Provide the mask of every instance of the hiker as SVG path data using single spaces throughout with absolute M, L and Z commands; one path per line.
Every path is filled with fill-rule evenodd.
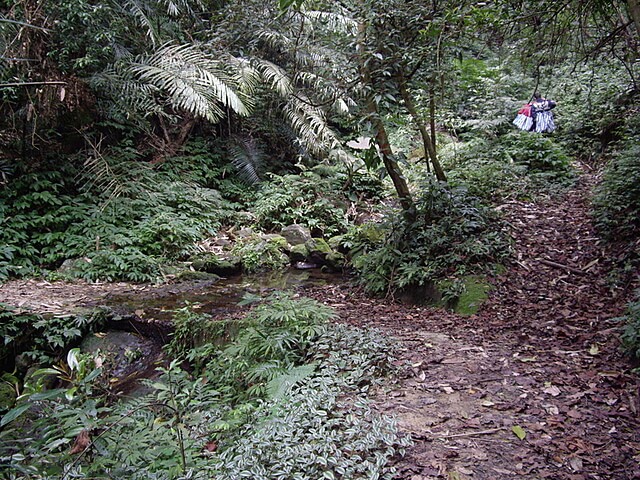
M 534 131 L 538 133 L 548 132 L 552 132 L 556 129 L 555 125 L 552 110 L 556 106 L 556 102 L 543 98 L 540 94 L 536 92 L 533 97 L 533 101 L 531 105 L 533 124 L 530 131 Z
M 521 130 L 541 133 L 554 131 L 555 127 L 552 110 L 556 106 L 556 102 L 543 98 L 538 92 L 534 93 L 532 101 L 521 108 L 513 122 Z

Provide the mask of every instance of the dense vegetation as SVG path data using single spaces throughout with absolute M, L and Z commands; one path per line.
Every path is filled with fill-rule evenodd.
M 0 1 L 0 282 L 22 277 L 143 282 L 168 282 L 196 269 L 255 272 L 305 261 L 350 271 L 368 293 L 455 305 L 471 279 L 498 272 L 511 253 L 496 205 L 560 192 L 575 180 L 581 167 L 604 172 L 593 203 L 593 219 L 604 241 L 620 251 L 611 283 L 626 288 L 635 285 L 640 259 L 640 167 L 637 69 L 640 11 L 636 1 L 452 2 L 253 0 Z M 364 395 L 379 369 L 387 368 L 387 347 L 373 334 L 327 325 L 330 314 L 317 305 L 277 297 L 241 322 L 240 332 L 226 348 L 218 345 L 227 323 L 216 324 L 187 309 L 175 312 L 175 333 L 167 352 L 189 364 L 171 363 L 147 396 L 129 403 L 113 403 L 94 358 L 68 349 L 99 319 L 58 319 L 49 323 L 3 306 L 4 367 L 14 369 L 14 357 L 26 348 L 42 379 L 55 373 L 55 386 L 7 373 L 2 380 L 19 395 L 3 407 L 1 459 L 24 477 L 54 475 L 89 476 L 108 471 L 116 478 L 143 478 L 142 465 L 157 477 L 360 478 L 390 474 L 386 463 L 404 444 L 388 420 L 370 416 Z M 537 134 L 517 130 L 511 120 L 536 89 L 557 102 L 555 133 Z M 629 303 L 624 346 L 640 359 L 638 299 Z M 71 458 L 62 453 L 82 431 L 94 434 L 100 455 Z M 304 225 L 312 238 L 301 249 L 276 235 L 291 225 Z M 164 452 L 147 448 L 152 434 L 166 439 Z M 113 446 L 125 436 L 132 447 L 125 459 Z M 342 403 L 345 391 L 351 395 L 355 413 Z M 259 457 L 244 455 L 257 445 L 265 446 Z M 216 428 L 200 430 L 203 419 Z M 318 450 L 299 451 L 303 443 Z

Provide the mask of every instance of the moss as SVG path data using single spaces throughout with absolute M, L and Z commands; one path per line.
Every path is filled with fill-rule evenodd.
M 480 306 L 488 297 L 491 286 L 483 276 L 468 276 L 463 278 L 464 286 L 465 286 L 464 291 L 459 297 L 453 308 L 456 313 L 466 316 L 476 314 Z
M 15 384 L 16 386 L 18 382 L 16 377 L 10 374 L 6 373 L 2 375 L 0 383 L 0 412 L 5 411 L 11 409 L 14 405 L 17 397 Z
M 275 234 L 270 234 L 263 237 L 266 241 L 272 245 L 274 245 L 280 249 L 286 251 L 290 250 L 290 246 L 287 240 L 284 236 Z
M 304 261 L 308 258 L 309 254 L 307 247 L 303 244 L 299 244 L 297 245 L 293 245 L 290 252 L 290 257 L 292 262 L 300 262 Z
M 314 238 L 310 240 L 305 244 L 309 251 L 310 255 L 316 255 L 325 256 L 332 252 L 332 250 L 328 243 L 323 239 L 318 238 Z

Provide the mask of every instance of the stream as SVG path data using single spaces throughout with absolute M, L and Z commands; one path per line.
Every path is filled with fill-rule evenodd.
M 194 306 L 198 312 L 221 320 L 241 311 L 240 302 L 247 298 L 261 298 L 280 291 L 296 291 L 319 285 L 344 283 L 348 279 L 341 274 L 323 272 L 319 269 L 299 270 L 291 269 L 285 271 L 254 275 L 242 275 L 225 279 L 178 283 L 150 292 L 133 291 L 129 294 L 119 294 L 108 297 L 102 304 L 109 312 L 104 330 L 86 337 L 83 341 L 81 348 L 84 352 L 98 353 L 109 371 L 110 381 L 115 393 L 119 395 L 134 395 L 140 393 L 140 379 L 153 378 L 157 373 L 157 368 L 167 363 L 162 347 L 170 340 L 174 311 L 189 305 Z

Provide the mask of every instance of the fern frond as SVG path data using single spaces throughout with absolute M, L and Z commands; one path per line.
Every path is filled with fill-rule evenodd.
M 234 137 L 228 147 L 230 158 L 232 163 L 238 172 L 240 178 L 250 184 L 254 184 L 260 182 L 259 172 L 264 163 L 264 154 L 255 139 L 248 137 Z
M 332 32 L 350 35 L 356 35 L 358 24 L 356 20 L 346 15 L 334 12 L 309 10 L 304 12 L 304 15 L 310 19 L 320 23 Z
M 336 147 L 339 143 L 335 134 L 328 125 L 325 118 L 324 112 L 319 108 L 312 106 L 310 100 L 304 97 L 292 97 L 283 109 L 284 116 L 298 135 L 301 142 L 314 153 L 318 154 L 326 152 Z
M 93 76 L 90 81 L 92 87 L 110 98 L 110 107 L 115 116 L 122 115 L 129 119 L 141 121 L 146 117 L 153 115 L 170 117 L 156 98 L 161 91 L 154 86 L 140 81 L 133 76 L 127 65 L 120 63 L 110 66 L 100 73 Z
M 164 6 L 166 11 L 169 16 L 174 17 L 179 17 L 187 14 L 190 16 L 195 16 L 195 9 L 192 3 L 199 9 L 204 9 L 203 4 L 198 0 L 160 0 L 160 3 Z
M 248 115 L 249 111 L 245 104 L 232 86 L 233 80 L 226 75 L 220 64 L 193 45 L 165 45 L 153 55 L 141 58 L 130 68 L 140 81 L 149 83 L 168 95 L 172 104 L 177 107 L 204 118 L 214 123 L 224 116 L 224 112 L 221 107 L 229 108 L 239 115 Z
M 253 64 L 254 68 L 259 72 L 261 76 L 268 84 L 271 88 L 278 92 L 281 96 L 285 97 L 289 95 L 293 92 L 293 87 L 290 79 L 285 70 L 274 64 L 268 61 L 260 59 L 254 59 Z

